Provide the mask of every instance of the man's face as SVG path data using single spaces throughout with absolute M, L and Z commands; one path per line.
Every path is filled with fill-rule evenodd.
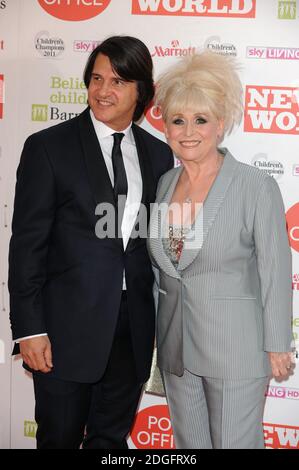
M 97 57 L 94 65 L 88 90 L 88 102 L 94 114 L 95 118 L 115 130 L 118 131 L 124 130 L 132 120 L 136 106 L 138 95 L 136 82 L 128 82 L 121 78 L 117 74 L 112 68 L 110 60 L 108 57 L 100 53 Z

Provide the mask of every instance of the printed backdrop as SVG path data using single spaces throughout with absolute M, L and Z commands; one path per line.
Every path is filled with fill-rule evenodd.
M 7 258 L 13 203 L 16 168 L 25 138 L 31 133 L 66 120 L 81 112 L 86 104 L 86 91 L 82 79 L 82 74 L 88 55 L 99 42 L 111 35 L 125 34 L 138 37 L 146 43 L 152 54 L 156 76 L 166 67 L 182 56 L 190 55 L 199 49 L 209 49 L 218 53 L 236 57 L 241 65 L 241 76 L 244 87 L 244 121 L 238 130 L 224 143 L 238 159 L 264 170 L 278 181 L 284 199 L 293 261 L 294 314 L 293 319 L 294 340 L 299 339 L 299 94 L 299 52 L 298 41 L 299 19 L 299 1 L 255 0 L 0 0 L 0 283 L 0 385 L 0 448 L 34 448 L 35 434 L 33 389 L 31 376 L 22 370 L 20 357 L 11 359 L 12 343 L 8 318 L 9 300 L 7 285 Z M 268 448 L 299 448 L 299 364 L 297 370 L 287 381 L 277 382 L 272 380 L 269 387 L 264 418 L 265 441 Z M 163 398 L 144 394 L 129 442 L 131 448 L 171 448 L 175 447 L 166 403 Z M 156 108 L 151 108 L 140 125 L 163 140 L 161 120 Z

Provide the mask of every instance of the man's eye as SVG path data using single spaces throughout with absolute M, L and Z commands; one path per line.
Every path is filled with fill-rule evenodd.
M 116 85 L 123 85 L 124 83 L 124 81 L 120 79 L 115 79 L 114 82 Z

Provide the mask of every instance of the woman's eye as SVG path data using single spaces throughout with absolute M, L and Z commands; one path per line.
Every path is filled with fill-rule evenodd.
M 196 119 L 196 124 L 205 124 L 207 121 L 205 118 L 199 117 Z
M 172 123 L 176 125 L 180 125 L 183 124 L 183 120 L 179 118 L 177 118 L 173 120 Z

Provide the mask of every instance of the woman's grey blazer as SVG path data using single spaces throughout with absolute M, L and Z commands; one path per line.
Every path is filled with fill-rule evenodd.
M 203 222 L 196 224 L 196 235 L 192 241 L 187 237 L 177 270 L 173 265 L 163 249 L 162 236 L 166 212 L 159 210 L 156 204 L 152 211 L 148 246 L 154 264 L 160 271 L 157 330 L 158 364 L 162 370 L 181 376 L 184 369 L 201 376 L 229 379 L 244 379 L 271 375 L 271 370 L 267 352 L 281 352 L 290 351 L 292 338 L 291 326 L 292 312 L 291 255 L 288 241 L 283 201 L 276 181 L 262 171 L 237 161 L 227 150 L 223 149 L 225 155 L 223 164 L 209 192 L 199 216 Z M 181 171 L 182 167 L 171 170 L 161 177 L 156 202 L 169 204 Z

